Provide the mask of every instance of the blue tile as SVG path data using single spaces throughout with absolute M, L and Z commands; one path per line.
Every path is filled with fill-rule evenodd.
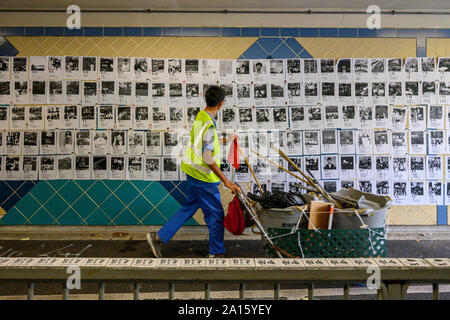
M 202 28 L 198 27 L 184 27 L 183 26 L 182 31 L 183 36 L 202 36 Z
M 420 37 L 435 37 L 436 33 L 436 29 L 417 29 L 417 36 Z
M 16 193 L 22 198 L 35 186 L 35 182 L 34 184 L 33 181 L 26 181 L 23 185 L 16 190 Z
M 182 36 L 182 31 L 180 27 L 163 27 L 162 30 L 162 35 L 165 36 Z
M 358 37 L 365 38 L 375 38 L 379 35 L 377 35 L 378 30 L 376 29 L 359 28 L 358 31 Z
M 445 205 L 439 205 L 441 206 L 437 206 L 437 225 L 446 225 L 448 224 L 447 219 L 447 206 Z
M 257 40 L 257 43 L 263 48 L 270 54 L 271 53 L 283 42 L 282 39 L 278 38 L 261 38 Z
M 339 36 L 338 29 L 339 28 L 319 28 L 319 36 L 322 37 L 337 37 Z
M 243 53 L 243 57 L 247 58 L 248 59 L 265 59 L 268 57 L 268 53 L 262 49 L 260 45 L 256 42 L 251 46 Z
M 389 28 L 383 28 L 378 30 L 378 37 L 397 37 L 397 29 Z
M 317 37 L 319 36 L 319 32 L 318 28 L 300 28 L 300 36 L 303 37 Z
M 298 56 L 301 52 L 305 51 L 304 47 L 295 39 L 291 38 L 287 38 L 285 42 Z
M 222 36 L 225 37 L 240 37 L 241 35 L 241 28 L 222 28 Z
M 64 34 L 64 28 L 62 27 L 45 27 L 45 36 L 63 36 Z
M 417 35 L 417 29 L 398 29 L 397 35 L 398 37 L 409 38 L 415 38 Z
M 5 34 L 8 36 L 24 36 L 25 34 L 25 28 L 23 27 L 5 27 Z
M 3 225 L 20 225 L 29 224 L 26 220 L 22 213 L 21 213 L 15 208 L 13 208 L 7 212 L 5 216 L 4 215 L 2 219 L 0 219 L 0 223 Z
M 0 56 L 15 56 L 20 52 L 5 38 L 3 42 L 0 46 Z
M 297 54 L 292 50 L 284 43 L 283 44 L 279 46 L 276 50 L 271 53 L 271 57 L 275 59 L 280 59 L 293 58 L 297 57 Z
M 250 28 L 246 27 L 241 29 L 241 35 L 244 37 L 259 37 L 260 35 L 260 28 Z
M 298 37 L 300 35 L 300 31 L 299 28 L 281 28 L 280 31 L 281 36 L 287 36 Z
M 450 29 L 436 29 L 436 37 L 445 38 L 450 38 Z
M 6 211 L 7 211 L 13 207 L 14 207 L 15 204 L 20 201 L 20 199 L 16 194 L 12 194 L 7 200 L 2 203 L 1 207 Z
M 83 36 L 84 31 L 82 30 L 85 28 L 75 29 L 71 29 L 65 28 L 65 36 Z
M 279 28 L 261 28 L 261 36 L 278 36 L 280 35 L 280 31 Z
M 123 30 L 123 35 L 126 36 L 142 36 L 143 34 L 143 32 L 142 27 L 124 27 Z
M 217 27 L 202 27 L 202 35 L 205 36 L 220 36 L 221 34 L 221 29 Z
M 44 27 L 26 27 L 25 30 L 25 35 L 28 36 L 45 36 Z
M 121 27 L 104 27 L 104 36 L 123 36 L 123 28 Z
M 426 48 L 424 47 L 417 47 L 416 52 L 417 57 L 425 57 L 427 56 L 426 52 Z
M 160 27 L 144 27 L 143 30 L 143 35 L 146 36 L 161 36 L 162 34 L 162 28 Z
M 84 30 L 84 36 L 103 36 L 103 27 L 85 27 Z
M 347 37 L 356 38 L 358 35 L 358 29 L 356 28 L 339 28 L 339 37 Z
M 6 36 L 6 32 L 5 27 L 0 27 L 0 36 Z

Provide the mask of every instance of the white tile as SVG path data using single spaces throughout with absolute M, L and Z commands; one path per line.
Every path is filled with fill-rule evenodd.
M 232 258 L 230 262 L 230 267 L 235 268 L 251 268 L 255 267 L 255 262 L 253 258 Z
M 374 260 L 377 264 L 378 266 L 383 267 L 403 267 L 403 265 L 398 258 L 374 258 Z
M 59 264 L 63 258 L 38 258 L 34 265 L 37 266 L 55 266 L 59 265 Z
M 158 259 L 150 258 L 139 258 L 135 259 L 132 265 L 132 267 L 141 268 L 153 268 L 157 267 L 158 263 Z
M 134 261 L 134 258 L 111 258 L 107 264 L 106 266 L 111 267 L 128 267 L 132 265 Z
M 183 258 L 181 262 L 181 267 L 184 268 L 205 268 L 206 266 L 206 259 L 202 258 Z
M 13 258 L 13 260 L 7 265 L 10 266 L 33 266 L 36 262 L 39 259 L 37 258 Z
M 373 265 L 377 266 L 376 262 L 371 258 L 350 258 L 349 260 L 353 263 L 355 267 L 367 267 Z
M 410 267 L 430 267 L 432 266 L 425 261 L 426 260 L 415 258 L 401 258 L 399 259 L 403 265 Z
M 282 266 L 280 259 L 272 258 L 255 258 L 254 260 L 255 262 L 255 266 L 258 268 L 278 268 Z
M 81 263 L 80 266 L 106 266 L 110 258 L 83 258 Z
M 329 265 L 325 258 L 305 258 L 307 259 L 302 259 L 302 261 L 306 268 L 307 267 L 329 267 Z
M 298 258 L 293 259 L 289 259 L 281 258 L 279 261 L 281 266 L 287 268 L 298 268 L 303 267 L 305 266 L 301 259 L 296 259 Z
M 71 266 L 75 265 L 80 267 L 83 260 L 83 258 L 60 258 L 56 264 L 58 266 Z
M 170 258 L 160 258 L 162 259 L 158 259 L 158 267 L 165 268 L 167 268 L 180 267 L 182 259 Z
M 0 266 L 5 266 L 9 264 L 13 259 L 14 258 L 0 258 Z
M 425 260 L 432 265 L 436 267 L 450 267 L 450 259 L 448 258 L 426 258 Z
M 230 259 L 222 258 L 209 258 L 211 259 L 206 259 L 206 267 L 209 268 L 226 268 L 230 267 Z
M 351 260 L 347 258 L 327 258 L 326 260 L 330 266 L 341 267 L 353 267 L 355 266 Z

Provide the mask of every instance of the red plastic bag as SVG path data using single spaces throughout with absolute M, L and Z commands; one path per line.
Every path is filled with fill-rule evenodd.
M 245 228 L 245 221 L 243 213 L 241 207 L 240 201 L 236 195 L 233 200 L 228 204 L 228 211 L 226 216 L 224 220 L 224 227 L 230 232 L 235 235 L 241 235 Z

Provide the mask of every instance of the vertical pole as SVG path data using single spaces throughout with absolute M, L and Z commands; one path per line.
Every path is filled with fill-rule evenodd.
M 433 283 L 433 300 L 439 300 L 439 283 Z
M 67 282 L 65 281 L 63 284 L 63 300 L 69 300 L 69 290 L 67 286 Z
M 313 300 L 314 298 L 314 285 L 313 283 L 309 285 L 308 288 L 308 298 L 309 300 Z
M 205 282 L 205 290 L 204 288 L 205 294 L 205 298 L 203 299 L 207 300 L 210 300 L 211 285 L 208 281 L 206 284 Z
M 105 290 L 105 283 L 103 282 L 99 282 L 98 285 L 98 300 L 104 300 Z
M 239 292 L 239 298 L 240 300 L 244 300 L 245 298 L 245 282 L 241 282 L 243 283 L 240 283 Z
M 135 284 L 134 282 L 134 300 L 139 300 L 140 288 L 140 283 L 136 282 Z
M 174 283 L 169 283 L 169 300 L 174 300 L 174 291 L 175 293 Z
M 348 284 L 344 284 L 343 291 L 344 289 L 344 300 L 348 300 L 349 296 L 349 286 Z
M 280 296 L 280 283 L 275 283 L 274 286 L 274 300 L 279 300 Z
M 34 284 L 33 282 L 29 282 L 28 285 L 28 300 L 33 300 L 34 298 Z

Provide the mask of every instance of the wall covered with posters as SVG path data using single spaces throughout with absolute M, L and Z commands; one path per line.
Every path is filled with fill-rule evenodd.
M 445 46 L 436 45 L 437 29 L 427 40 L 434 59 L 423 59 L 427 52 L 417 45 L 418 29 L 412 35 L 396 29 L 396 37 L 384 37 L 382 30 L 318 28 L 199 28 L 200 34 L 191 34 L 180 28 L 90 28 L 72 31 L 59 28 L 5 27 L 5 37 L 18 51 L 17 57 L 27 57 L 25 70 L 31 71 L 24 80 L 20 74 L 8 80 L 10 97 L 5 83 L 1 96 L 10 120 L 2 138 L 4 150 L 0 205 L 5 213 L 0 221 L 0 225 L 160 225 L 183 203 L 185 186 L 177 170 L 146 174 L 145 163 L 163 167 L 165 157 L 173 154 L 173 144 L 182 142 L 182 134 L 177 138 L 168 133 L 155 133 L 168 127 L 172 130 L 181 129 L 189 124 L 188 110 L 204 106 L 201 97 L 204 86 L 218 81 L 228 88 L 227 105 L 218 120 L 223 129 L 237 128 L 262 131 L 268 124 L 281 130 L 275 138 L 273 134 L 250 134 L 249 149 L 271 139 L 294 147 L 290 153 L 312 171 L 317 167 L 318 176 L 331 191 L 349 183 L 368 191 L 390 194 L 397 202 L 388 219 L 389 224 L 431 225 L 447 224 L 447 179 L 448 127 L 446 59 L 436 59 L 450 55 Z M 279 176 L 274 179 L 266 178 L 266 188 L 289 188 L 292 181 Z M 149 70 L 159 64 L 164 67 L 160 75 L 136 73 L 146 63 Z M 196 214 L 188 224 L 203 224 L 201 214 Z M 151 140 L 161 142 L 160 152 L 153 150 Z M 248 181 L 249 175 L 239 171 L 237 180 Z M 203 71 L 203 67 L 217 72 L 215 78 Z M 40 112 L 44 115 L 41 122 L 32 120 Z M 13 71 L 16 62 L 13 58 L 7 60 Z M 255 162 L 263 177 L 265 167 Z M 74 168 L 78 170 L 57 170 L 59 162 L 62 168 Z M 291 71 L 297 68 L 302 71 L 298 77 Z M 166 159 L 167 168 L 177 167 Z M 78 63 L 80 74 L 67 74 L 75 71 Z M 226 191 L 224 205 L 231 199 Z M 89 92 L 99 93 L 94 101 Z M 427 71 L 434 60 L 434 72 Z M 202 71 L 199 79 L 192 70 Z M 260 68 L 265 70 L 265 75 L 258 75 Z M 385 72 L 376 72 L 382 64 Z M 276 70 L 288 71 L 281 76 Z M 17 71 L 22 63 L 17 58 Z M 149 57 L 137 61 L 134 57 Z M 33 150 L 34 140 L 39 150 Z

